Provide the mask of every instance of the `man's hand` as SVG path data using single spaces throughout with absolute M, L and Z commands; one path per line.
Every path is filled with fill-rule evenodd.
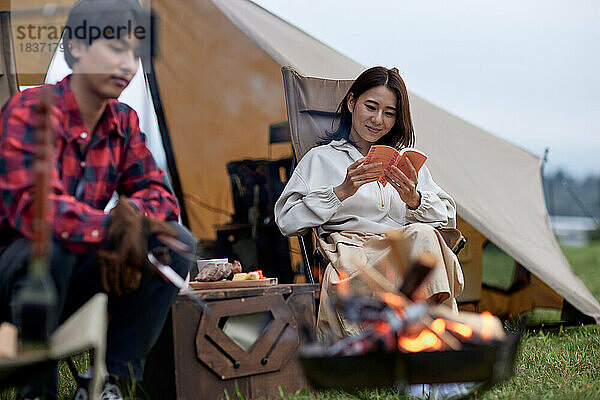
M 137 289 L 141 280 L 143 270 L 147 265 L 148 240 L 151 235 L 165 235 L 177 237 L 177 231 L 166 222 L 152 219 L 141 215 L 125 197 L 121 196 L 117 205 L 111 212 L 111 219 L 106 230 L 106 240 L 110 250 L 98 250 L 97 255 L 97 264 L 100 271 L 102 287 L 107 293 L 112 292 L 119 296 L 124 292 L 128 292 Z
M 138 288 L 142 275 L 142 270 L 127 266 L 118 252 L 105 250 L 98 250 L 96 257 L 96 263 L 99 269 L 102 287 L 105 292 L 109 293 L 113 293 L 118 296 L 125 292 L 129 292 Z

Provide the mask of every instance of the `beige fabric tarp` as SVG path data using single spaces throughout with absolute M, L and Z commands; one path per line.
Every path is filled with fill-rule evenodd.
M 600 322 L 600 306 L 579 278 L 575 276 L 554 238 L 549 223 L 543 198 L 539 159 L 531 154 L 438 108 L 415 95 L 411 95 L 411 108 L 416 134 L 416 147 L 429 154 L 428 166 L 437 183 L 452 195 L 457 203 L 459 215 L 581 311 Z M 300 110 L 296 115 L 290 111 L 290 123 L 294 142 L 300 158 L 315 144 L 314 136 L 301 133 L 328 128 L 329 114 L 335 110 L 352 81 L 305 78 L 289 68 L 283 68 L 283 75 L 288 91 L 288 110 Z M 322 96 L 323 92 L 331 93 L 331 97 Z
M 211 0 L 155 0 L 152 5 L 160 18 L 159 37 L 160 53 L 155 62 L 155 71 L 183 192 L 183 200 L 188 214 L 190 227 L 196 236 L 203 239 L 215 239 L 215 225 L 230 222 L 233 209 L 229 179 L 226 169 L 227 162 L 249 158 L 266 158 L 269 151 L 268 125 L 286 120 L 281 81 L 280 66 L 232 23 Z M 274 149 L 273 158 L 291 153 L 288 143 L 283 149 Z

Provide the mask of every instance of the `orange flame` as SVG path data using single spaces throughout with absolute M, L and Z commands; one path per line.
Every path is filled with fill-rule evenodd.
M 440 350 L 442 347 L 442 342 L 432 331 L 425 329 L 419 333 L 416 337 L 412 338 L 408 337 L 402 337 L 398 339 L 398 344 L 401 348 L 406 350 L 410 352 L 418 352 L 428 350 Z
M 485 311 L 481 313 L 481 330 L 480 335 L 483 340 L 489 340 L 492 338 L 494 331 L 494 325 L 495 317 L 489 312 Z
M 376 321 L 372 323 L 373 328 L 382 334 L 386 334 L 390 332 L 391 332 L 391 327 L 388 323 L 381 321 Z
M 473 329 L 469 326 L 465 324 L 456 322 L 448 321 L 448 329 L 460 335 L 465 338 L 468 338 L 472 337 L 473 333 Z
M 351 291 L 347 280 L 346 279 L 350 276 L 344 272 L 344 271 L 339 270 L 338 273 L 340 280 L 335 286 L 337 291 L 338 295 L 342 297 L 346 297 L 351 295 Z
M 397 309 L 401 309 L 405 307 L 407 305 L 405 300 L 401 297 L 395 294 L 389 292 L 385 292 L 380 295 L 382 300 L 392 307 Z
M 446 329 L 446 323 L 443 319 L 439 318 L 437 318 L 432 322 L 431 327 L 433 331 L 434 332 L 439 335 L 444 333 Z

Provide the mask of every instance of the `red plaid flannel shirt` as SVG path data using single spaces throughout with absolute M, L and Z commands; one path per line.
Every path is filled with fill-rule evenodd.
M 53 239 L 73 252 L 83 252 L 99 246 L 104 239 L 106 227 L 110 217 L 103 211 L 115 191 L 128 197 L 138 210 L 148 216 L 163 220 L 177 220 L 179 215 L 178 202 L 168 186 L 164 171 L 157 167 L 152 156 L 145 143 L 145 136 L 140 131 L 137 114 L 129 106 L 110 99 L 93 135 L 88 132 L 69 84 L 68 77 L 53 87 L 56 95 L 52 109 L 52 120 L 56 135 L 55 157 L 50 178 L 51 215 L 47 216 L 52 228 Z M 0 117 L 0 250 L 19 237 L 32 237 L 32 197 L 35 130 L 33 111 L 39 102 L 39 88 L 34 88 L 15 94 L 3 108 Z

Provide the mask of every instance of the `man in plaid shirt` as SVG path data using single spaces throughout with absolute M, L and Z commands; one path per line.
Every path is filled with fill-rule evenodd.
M 136 112 L 116 100 L 131 80 L 138 68 L 142 12 L 137 0 L 81 0 L 72 8 L 63 36 L 65 59 L 74 72 L 52 88 L 51 118 L 55 141 L 50 178 L 49 200 L 51 212 L 48 218 L 52 231 L 50 271 L 58 292 L 58 325 L 94 294 L 102 290 L 109 294 L 109 323 L 106 362 L 110 375 L 142 380 L 145 357 L 158 337 L 177 290 L 166 282 L 144 273 L 147 251 L 162 245 L 154 233 L 172 236 L 195 250 L 195 241 L 192 234 L 177 222 L 179 215 L 178 203 L 167 182 L 165 173 L 157 167 L 141 133 Z M 26 277 L 32 228 L 32 213 L 34 174 L 32 168 L 35 152 L 35 126 L 34 112 L 40 103 L 41 87 L 15 94 L 3 108 L 0 117 L 0 307 L 0 320 L 12 320 L 11 306 Z M 184 278 L 188 272 L 192 260 L 170 250 L 170 265 Z M 56 375 L 43 387 L 30 388 L 23 396 L 56 397 Z M 110 214 L 103 211 L 115 191 L 121 196 L 117 206 Z M 80 26 L 88 27 L 87 38 L 72 34 Z M 136 27 L 134 34 L 119 27 Z

